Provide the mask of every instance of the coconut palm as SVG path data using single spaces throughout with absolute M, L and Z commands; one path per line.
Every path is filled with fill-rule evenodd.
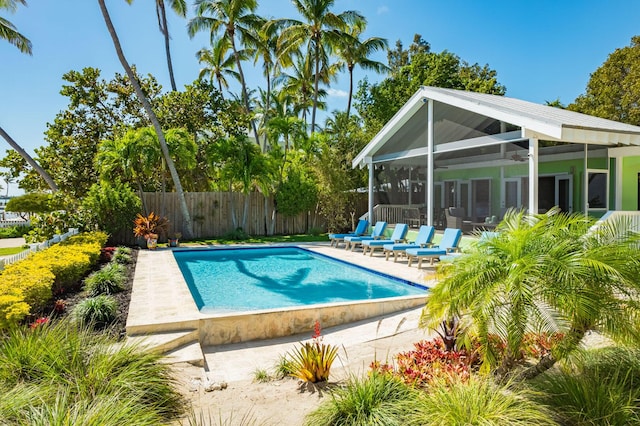
M 193 237 L 193 226 L 190 213 L 187 205 L 182 185 L 174 163 L 170 155 L 168 147 L 158 119 L 151 106 L 148 100 L 142 91 L 137 79 L 125 57 L 118 37 L 105 4 L 105 0 L 98 0 L 99 6 L 115 48 L 118 57 L 140 102 L 141 102 L 156 133 L 164 159 L 169 170 L 177 193 L 183 219 L 183 230 L 184 234 L 187 239 Z M 133 0 L 125 0 L 130 4 Z
M 212 82 L 217 81 L 219 90 L 224 99 L 223 88 L 228 89 L 229 87 L 227 76 L 240 81 L 239 73 L 234 70 L 235 62 L 235 58 L 233 55 L 227 56 L 228 49 L 232 49 L 227 38 L 220 38 L 215 41 L 210 49 L 202 49 L 195 54 L 198 60 L 203 66 L 199 74 L 199 79 L 203 79 L 208 75 Z
M 522 212 L 509 212 L 497 229 L 498 235 L 483 242 L 448 266 L 440 268 L 444 278 L 431 291 L 423 316 L 423 325 L 434 327 L 439 321 L 456 315 L 469 320 L 480 341 L 480 348 L 486 368 L 495 368 L 500 376 L 508 375 L 516 365 L 524 346 L 524 337 L 527 332 L 560 332 L 564 336 L 553 351 L 533 366 L 520 373 L 521 378 L 531 378 L 548 369 L 578 346 L 589 331 L 595 330 L 623 343 L 640 342 L 640 307 L 637 296 L 640 289 L 640 258 L 638 254 L 638 234 L 628 232 L 629 224 L 622 221 L 606 221 L 593 228 L 594 220 L 579 214 L 566 214 L 554 209 L 544 215 L 527 215 Z M 504 354 L 499 355 L 491 341 L 497 338 L 505 347 Z
M 23 53 L 32 54 L 32 45 L 29 39 L 22 35 L 12 23 L 3 17 L 0 17 L 0 38 L 5 40 L 19 49 Z M 18 4 L 27 5 L 26 0 L 0 0 L 0 10 L 4 9 L 12 13 L 17 10 Z
M 234 53 L 237 69 L 240 79 L 243 100 L 247 113 L 251 112 L 246 82 L 241 63 L 242 61 L 241 51 L 236 42 L 236 35 L 244 46 L 250 45 L 256 29 L 262 24 L 262 20 L 254 13 L 257 8 L 257 0 L 195 0 L 196 16 L 188 23 L 188 33 L 192 37 L 197 33 L 204 30 L 210 31 L 212 41 L 219 30 L 223 30 L 223 37 L 228 40 Z M 259 143 L 258 132 L 253 119 L 251 122 L 256 142 Z
M 327 65 L 328 59 L 343 37 L 348 25 L 364 20 L 363 16 L 354 11 L 347 11 L 337 14 L 330 11 L 336 0 L 293 0 L 293 4 L 304 19 L 304 22 L 295 20 L 281 20 L 284 27 L 278 42 L 278 46 L 285 56 L 290 50 L 298 50 L 302 44 L 306 43 L 306 50 L 313 60 L 314 74 L 313 106 L 312 110 L 311 131 L 315 131 L 316 111 L 318 107 L 319 89 L 322 68 Z
M 362 20 L 357 22 L 348 28 L 344 37 L 340 39 L 337 49 L 337 55 L 340 59 L 341 65 L 346 66 L 349 74 L 349 83 L 350 81 L 347 111 L 347 121 L 349 117 L 352 102 L 353 84 L 353 70 L 357 64 L 365 70 L 381 73 L 390 70 L 387 66 L 380 62 L 370 59 L 370 56 L 377 51 L 388 49 L 388 43 L 386 39 L 377 37 L 371 37 L 361 42 L 359 38 L 366 27 L 366 21 Z
M 166 55 L 171 85 L 173 91 L 177 91 L 174 75 L 170 51 L 170 39 L 167 22 L 166 13 L 166 6 L 170 7 L 177 15 L 183 18 L 186 18 L 187 5 L 185 0 L 166 0 L 166 5 L 164 0 L 156 0 L 156 10 L 159 28 L 164 37 Z
M 5 18 L 0 17 L 0 38 L 5 40 L 17 47 L 22 53 L 32 54 L 32 44 L 25 36 L 18 32 L 15 26 Z M 0 126 L 0 134 L 17 153 L 43 178 L 53 192 L 58 190 L 57 185 L 51 177 L 24 149 Z M 26 0 L 0 0 L 0 10 L 3 9 L 13 12 L 17 9 L 19 3 L 26 6 Z

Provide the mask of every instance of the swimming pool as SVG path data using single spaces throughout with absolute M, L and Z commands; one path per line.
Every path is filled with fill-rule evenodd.
M 229 313 L 346 302 L 375 300 L 406 296 L 425 295 L 426 288 L 410 282 L 379 273 L 297 247 L 272 247 L 268 248 L 240 248 L 205 250 L 175 251 L 174 256 L 201 313 Z

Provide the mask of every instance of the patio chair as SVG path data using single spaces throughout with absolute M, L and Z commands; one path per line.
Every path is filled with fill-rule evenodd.
M 340 242 L 344 242 L 344 238 L 348 236 L 362 236 L 366 234 L 369 223 L 367 219 L 360 219 L 356 228 L 354 231 L 355 232 L 338 234 L 337 233 L 329 234 L 330 244 L 332 246 L 338 247 Z
M 419 230 L 415 240 L 411 243 L 407 243 L 387 244 L 382 247 L 387 261 L 392 253 L 396 263 L 398 254 L 404 254 L 406 249 L 417 248 L 423 248 L 431 246 L 433 237 L 435 233 L 435 227 L 427 225 L 422 225 Z
M 476 241 L 476 246 L 480 246 L 484 244 L 492 238 L 496 237 L 500 233 L 493 231 L 482 231 L 477 242 Z M 453 252 L 439 257 L 440 262 L 450 262 L 454 261 L 464 255 L 464 253 L 458 252 Z
M 434 260 L 449 253 L 457 252 L 459 250 L 458 246 L 461 238 L 462 232 L 460 229 L 448 228 L 444 232 L 443 237 L 438 246 L 435 246 L 431 248 L 421 248 L 407 249 L 405 252 L 408 258 L 408 266 L 410 267 L 414 259 L 418 259 L 418 268 L 421 268 L 424 259 L 430 259 L 431 264 L 433 265 Z
M 382 238 L 388 222 L 382 221 L 378 221 L 375 226 L 372 232 L 369 236 L 348 236 L 344 238 L 345 244 L 345 250 L 351 249 L 352 252 L 357 245 L 361 245 L 363 241 L 372 240 L 376 240 Z
M 389 239 L 372 240 L 364 241 L 362 242 L 363 250 L 363 255 L 369 251 L 371 257 L 374 251 L 378 248 L 382 249 L 384 245 L 389 244 L 399 243 L 405 241 L 408 230 L 408 224 L 396 224 L 393 233 Z

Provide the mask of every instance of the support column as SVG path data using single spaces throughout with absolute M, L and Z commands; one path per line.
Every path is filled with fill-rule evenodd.
M 589 207 L 588 202 L 588 145 L 584 143 L 584 161 L 583 184 L 582 198 L 583 202 L 583 211 L 588 218 L 588 211 Z
M 615 178 L 614 176 L 615 182 L 614 188 L 615 190 L 615 210 L 622 210 L 622 182 L 623 176 L 622 171 L 622 167 L 623 157 L 615 157 Z
M 368 167 L 369 172 L 368 183 L 368 215 L 369 223 L 373 225 L 374 195 L 374 176 L 375 166 L 372 161 L 372 157 L 368 157 L 366 160 Z
M 529 141 L 529 154 L 528 152 L 529 160 L 529 214 L 538 214 L 538 168 L 538 139 L 532 137 Z
M 426 191 L 427 195 L 427 225 L 434 226 L 434 153 L 434 133 L 433 110 L 434 103 L 432 99 L 428 99 L 427 124 L 427 146 L 428 150 L 427 161 Z

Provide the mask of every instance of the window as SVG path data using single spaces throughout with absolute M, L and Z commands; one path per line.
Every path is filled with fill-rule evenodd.
M 588 192 L 587 205 L 589 209 L 602 209 L 606 210 L 608 207 L 608 172 L 588 172 Z

